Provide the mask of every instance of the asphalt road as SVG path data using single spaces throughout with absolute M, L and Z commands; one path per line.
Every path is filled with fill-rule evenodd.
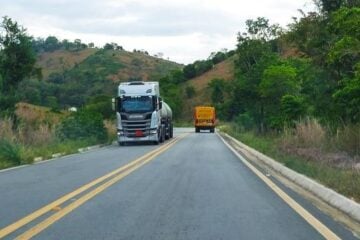
M 324 239 L 316 227 L 309 223 L 295 211 L 258 177 L 252 172 L 230 151 L 217 134 L 203 133 L 194 134 L 192 129 L 176 129 L 175 135 L 184 137 L 175 142 L 158 146 L 150 145 L 110 146 L 84 153 L 72 155 L 55 160 L 11 170 L 0 172 L 0 233 L 14 222 L 14 229 L 4 239 L 13 239 L 19 236 L 31 236 L 35 239 L 277 239 Z M 356 239 L 352 233 L 313 206 L 295 193 L 278 183 L 284 191 L 341 239 Z M 42 215 L 22 225 L 17 221 L 43 207 L 92 181 L 122 167 L 128 167 L 118 172 L 119 179 L 115 180 L 110 184 L 111 178 L 105 180 L 53 207 Z M 144 154 L 167 147 L 142 160 Z M 136 159 L 140 162 L 136 164 L 128 165 Z

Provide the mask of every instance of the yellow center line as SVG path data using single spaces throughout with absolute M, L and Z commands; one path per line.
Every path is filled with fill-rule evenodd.
M 271 189 L 286 203 L 298 214 L 306 221 L 326 239 L 333 240 L 338 240 L 342 239 L 338 236 L 309 212 L 287 194 L 272 181 L 256 168 L 245 159 L 228 143 L 219 135 L 222 140 L 225 144 L 244 164 L 264 182 Z
M 19 220 L 15 222 L 0 230 L 0 239 L 6 236 L 38 218 L 58 206 L 80 194 L 100 183 L 122 172 L 119 176 L 121 176 L 126 173 L 128 173 L 125 176 L 133 171 L 143 165 L 142 162 L 148 163 L 147 162 L 160 154 L 165 151 L 172 146 L 179 140 L 185 137 L 187 133 L 175 138 L 167 143 L 156 149 L 131 162 L 87 184 L 86 184 L 70 193 L 69 193 L 47 205 L 41 208 Z

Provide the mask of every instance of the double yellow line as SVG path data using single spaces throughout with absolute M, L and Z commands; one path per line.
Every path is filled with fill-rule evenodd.
M 47 213 L 55 209 L 58 209 L 58 211 L 25 232 L 18 236 L 16 239 L 29 239 L 38 234 L 45 229 L 74 210 L 109 187 L 152 160 L 157 156 L 164 152 L 171 147 L 178 141 L 186 136 L 188 134 L 184 134 L 171 140 L 160 147 L 125 165 L 79 188 L 74 191 L 67 194 L 47 205 L 0 230 L 0 239 L 1 239 L 42 216 Z M 81 194 L 86 192 L 88 190 L 90 191 L 80 197 L 76 200 L 61 208 L 59 207 L 63 204 Z

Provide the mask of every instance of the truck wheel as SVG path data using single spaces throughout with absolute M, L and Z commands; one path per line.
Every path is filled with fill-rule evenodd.
M 160 132 L 159 141 L 160 143 L 164 142 L 165 137 L 165 133 L 164 129 L 165 129 L 163 126 Z
M 173 138 L 173 125 L 171 123 L 170 132 L 170 138 Z
M 169 126 L 165 128 L 165 140 L 168 140 L 170 137 L 170 126 Z
M 196 134 L 197 133 L 201 132 L 200 131 L 200 130 L 197 126 L 195 129 Z
M 121 146 L 125 146 L 125 142 L 118 142 L 118 145 Z
M 213 128 L 211 128 L 210 131 L 212 133 L 214 133 L 215 129 Z

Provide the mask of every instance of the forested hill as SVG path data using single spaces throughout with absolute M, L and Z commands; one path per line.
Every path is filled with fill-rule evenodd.
M 118 83 L 123 81 L 144 80 L 144 81 L 158 79 L 166 75 L 171 71 L 177 69 L 182 68 L 182 65 L 157 57 L 149 55 L 146 51 L 134 50 L 132 52 L 126 51 L 121 47 L 108 44 L 101 48 L 88 47 L 86 44 L 78 45 L 81 47 L 72 47 L 72 45 L 65 47 L 59 42 L 58 48 L 44 47 L 40 49 L 39 44 L 32 44 L 37 53 L 37 61 L 36 65 L 41 68 L 42 76 L 42 80 L 35 78 L 24 80 L 21 85 L 20 92 L 22 101 L 53 108 L 63 108 L 69 106 L 80 106 L 86 103 L 92 97 L 100 95 L 113 96 L 116 91 L 116 87 Z

